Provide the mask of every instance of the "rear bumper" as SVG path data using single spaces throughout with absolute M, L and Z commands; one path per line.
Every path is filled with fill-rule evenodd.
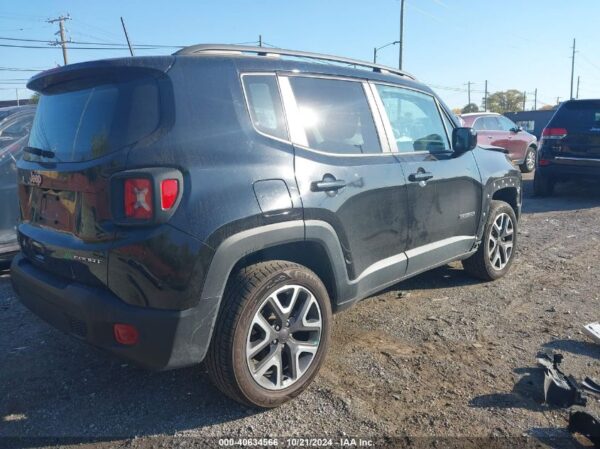
M 144 367 L 155 370 L 162 370 L 195 364 L 202 361 L 207 351 L 218 306 L 218 300 L 201 300 L 197 306 L 181 311 L 148 308 L 128 305 L 120 300 L 108 290 L 92 287 L 58 277 L 37 268 L 20 254 L 13 259 L 11 267 L 11 276 L 14 288 L 22 303 L 37 315 L 57 328 L 91 344 Z M 134 325 L 139 331 L 139 340 L 137 344 L 129 346 L 119 344 L 113 337 L 113 326 L 116 322 Z
M 550 165 L 544 166 L 539 166 L 536 168 L 543 175 L 561 179 L 600 179 L 600 159 L 596 160 L 592 159 L 582 159 L 563 157 L 556 157 L 551 160 Z

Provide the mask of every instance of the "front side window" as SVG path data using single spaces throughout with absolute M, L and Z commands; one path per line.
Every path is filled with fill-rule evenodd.
M 504 131 L 511 131 L 515 129 L 516 128 L 516 124 L 514 123 L 509 119 L 503 116 L 499 116 L 498 119 L 500 123 L 501 129 Z
M 282 103 L 275 75 L 247 75 L 242 78 L 248 102 L 250 115 L 255 128 L 262 133 L 281 139 L 288 139 L 287 130 L 284 117 Z
M 298 108 L 298 115 L 301 126 L 306 134 L 306 139 L 309 147 L 326 152 L 342 154 L 364 154 L 381 153 L 381 148 L 373 117 L 362 84 L 358 82 L 351 81 L 304 77 L 290 77 L 290 82 Z
M 414 152 L 419 151 L 440 152 L 450 150 L 450 145 L 440 113 L 433 97 L 426 94 L 411 90 L 393 86 L 377 85 L 378 90 L 391 125 L 398 152 Z

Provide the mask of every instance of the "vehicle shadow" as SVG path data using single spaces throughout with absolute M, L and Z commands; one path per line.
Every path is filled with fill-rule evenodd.
M 0 313 L 0 368 L 0 447 L 11 438 L 17 439 L 18 447 L 40 447 L 47 437 L 58 438 L 53 444 L 75 444 L 95 441 L 102 442 L 161 434 L 173 435 L 193 431 L 195 436 L 203 437 L 203 430 L 217 424 L 232 422 L 261 413 L 261 410 L 243 406 L 229 399 L 213 387 L 201 366 L 163 372 L 150 372 L 130 365 L 52 328 L 25 309 L 14 296 L 2 295 Z M 8 289 L 9 277 L 0 278 L 0 288 L 4 291 Z
M 524 368 L 518 368 L 512 371 L 521 376 L 510 393 L 496 393 L 477 396 L 470 401 L 469 406 L 477 408 L 519 408 L 540 412 L 552 408 L 544 404 L 543 388 L 544 382 L 544 376 L 542 368 L 536 367 L 526 367 Z
M 557 211 L 567 211 L 600 207 L 600 183 L 588 181 L 558 183 L 552 196 L 542 198 L 533 196 L 533 179 L 529 176 L 523 179 L 523 186 L 524 198 L 522 208 L 523 214 L 530 214 Z
M 600 345 L 588 341 L 572 340 L 563 339 L 561 340 L 555 340 L 544 344 L 543 347 L 558 352 L 567 352 L 594 358 L 600 359 Z
M 474 278 L 466 273 L 459 264 L 453 265 L 442 266 L 420 274 L 414 277 L 402 281 L 388 288 L 382 292 L 377 293 L 377 295 L 392 292 L 396 292 L 401 295 L 403 292 L 415 290 L 431 290 L 462 287 L 472 285 L 480 284 L 482 281 Z

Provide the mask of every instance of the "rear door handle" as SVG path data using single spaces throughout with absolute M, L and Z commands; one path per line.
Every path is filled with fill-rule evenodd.
M 311 190 L 316 192 L 319 191 L 335 191 L 340 189 L 346 186 L 346 182 L 343 180 L 323 180 L 321 181 L 316 181 L 311 184 Z
M 419 182 L 426 181 L 434 177 L 433 173 L 422 171 L 418 171 L 420 172 L 414 173 L 409 175 L 409 181 L 414 182 Z

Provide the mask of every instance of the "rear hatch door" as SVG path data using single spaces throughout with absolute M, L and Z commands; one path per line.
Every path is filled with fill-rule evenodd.
M 170 57 L 155 59 L 148 58 L 115 60 L 78 64 L 42 74 L 32 79 L 27 87 L 42 93 L 27 146 L 18 165 L 18 192 L 20 204 L 21 222 L 19 226 L 19 239 L 24 255 L 39 267 L 64 277 L 90 284 L 106 284 L 108 247 L 115 239 L 115 228 L 111 206 L 110 177 L 116 172 L 126 169 L 128 150 L 153 140 L 162 129 L 161 104 L 161 77 L 170 65 Z
M 567 135 L 560 142 L 560 155 L 577 158 L 583 158 L 600 159 L 600 100 L 579 100 L 565 103 L 558 111 L 548 126 L 554 128 L 562 128 L 566 129 Z

